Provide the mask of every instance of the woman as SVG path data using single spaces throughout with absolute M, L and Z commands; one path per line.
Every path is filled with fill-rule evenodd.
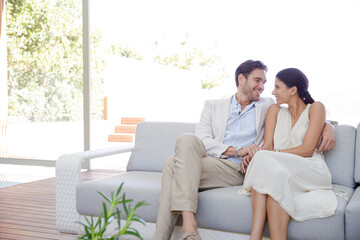
M 290 217 L 298 221 L 316 218 L 328 217 L 334 214 L 337 206 L 337 200 L 335 195 L 331 190 L 331 175 L 322 154 L 317 153 L 316 149 L 325 121 L 325 106 L 320 102 L 314 102 L 308 91 L 308 81 L 306 77 L 300 70 L 293 68 L 281 70 L 276 76 L 275 87 L 272 93 L 276 98 L 276 103 L 269 108 L 266 118 L 264 144 L 263 149 L 255 154 L 247 169 L 243 187 L 245 194 L 251 194 L 253 221 L 251 239 L 262 239 L 265 221 L 267 216 L 271 239 L 287 239 L 287 229 Z M 288 107 L 279 106 L 288 103 Z M 243 169 L 246 161 L 241 164 Z

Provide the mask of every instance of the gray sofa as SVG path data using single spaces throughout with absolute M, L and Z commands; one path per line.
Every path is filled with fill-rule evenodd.
M 345 221 L 346 239 L 351 240 L 360 240 L 360 122 L 357 127 L 356 147 L 355 160 L 355 164 L 354 179 L 357 184 L 357 187 L 346 208 L 345 213 Z
M 57 227 L 60 232 L 75 233 L 81 233 L 81 227 L 74 222 L 81 220 L 82 216 L 87 215 L 97 216 L 101 207 L 102 198 L 96 191 L 100 191 L 109 194 L 117 188 L 121 182 L 125 182 L 124 189 L 128 198 L 132 198 L 136 201 L 145 200 L 151 204 L 140 208 L 136 211 L 147 223 L 145 227 L 141 225 L 134 226 L 141 232 L 144 239 L 152 239 L 155 228 L 159 195 L 161 187 L 161 173 L 164 162 L 173 155 L 175 142 L 178 136 L 184 133 L 193 133 L 195 129 L 195 123 L 144 122 L 138 125 L 135 138 L 135 146 L 106 149 L 64 155 L 59 158 L 56 164 L 56 205 Z M 335 215 L 327 218 L 309 220 L 301 222 L 290 220 L 288 234 L 288 239 L 307 239 L 316 240 L 331 239 L 335 240 L 348 239 L 360 239 L 360 189 L 355 187 L 360 183 L 360 125 L 356 128 L 346 125 L 337 125 L 336 130 L 336 147 L 331 151 L 325 153 L 326 161 L 332 174 L 333 189 L 338 199 L 338 206 Z M 196 217 L 201 235 L 205 239 L 247 239 L 251 229 L 252 218 L 251 209 L 251 198 L 237 193 L 241 186 L 235 186 L 199 192 L 198 210 Z M 81 182 L 81 164 L 83 160 L 121 153 L 132 151 L 127 167 L 127 171 L 116 176 L 89 182 Z M 175 228 L 172 239 L 178 239 L 181 234 L 181 226 Z M 270 236 L 266 225 L 264 236 Z M 181 225 L 181 218 L 178 224 Z

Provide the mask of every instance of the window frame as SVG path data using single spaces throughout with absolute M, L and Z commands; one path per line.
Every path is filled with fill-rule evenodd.
M 83 100 L 84 104 L 83 115 L 84 113 L 83 119 L 84 127 L 83 131 L 84 135 L 84 145 L 83 150 L 87 151 L 91 149 L 90 135 L 91 136 L 90 130 L 91 122 L 91 96 L 90 92 L 91 88 L 90 74 L 91 72 L 90 65 L 91 61 L 90 56 L 90 25 L 89 20 L 90 16 L 89 7 L 89 0 L 82 0 L 82 9 L 83 31 Z M 0 157 L 0 164 L 26 165 L 33 166 L 55 167 L 56 160 L 50 160 L 22 158 L 14 158 Z M 87 169 L 91 169 L 91 160 L 87 160 L 83 162 L 82 168 Z

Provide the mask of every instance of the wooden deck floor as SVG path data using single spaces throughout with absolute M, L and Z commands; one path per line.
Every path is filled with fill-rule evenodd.
M 62 240 L 73 239 L 77 239 L 75 235 L 61 234 L 56 230 L 55 215 L 55 177 L 47 179 L 0 189 L 0 239 L 3 240 L 13 239 L 20 240 L 28 240 L 57 239 Z M 121 171 L 99 170 L 94 170 L 83 173 L 83 180 L 85 181 L 97 179 L 118 174 Z

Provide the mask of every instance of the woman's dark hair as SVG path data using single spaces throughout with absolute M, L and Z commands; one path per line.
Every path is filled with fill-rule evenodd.
M 304 73 L 299 70 L 300 69 L 292 68 L 287 68 L 277 73 L 276 78 L 277 78 L 284 83 L 287 87 L 291 88 L 291 87 L 295 86 L 297 87 L 297 91 L 299 96 L 305 103 L 306 104 L 310 103 L 310 104 L 314 102 L 314 99 L 313 99 L 308 91 L 308 80 Z
M 238 66 L 235 72 L 235 78 L 236 86 L 237 88 L 239 84 L 238 81 L 238 75 L 241 74 L 242 74 L 247 78 L 248 76 L 253 70 L 258 68 L 264 70 L 266 73 L 267 71 L 267 66 L 262 63 L 261 61 L 247 60 Z

